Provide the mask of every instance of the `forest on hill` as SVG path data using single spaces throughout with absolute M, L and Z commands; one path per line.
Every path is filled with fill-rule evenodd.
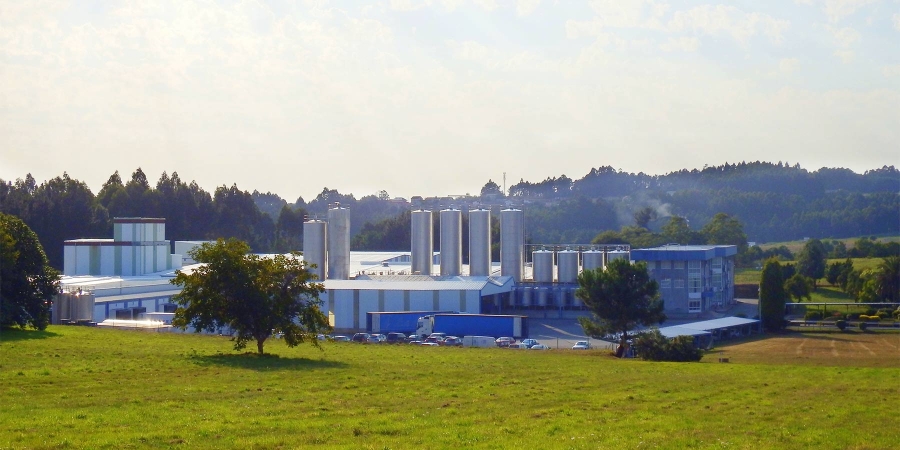
M 235 184 L 218 186 L 212 193 L 182 179 L 177 172 L 161 174 L 154 186 L 139 167 L 126 181 L 116 171 L 95 195 L 86 184 L 66 174 L 40 183 L 29 174 L 14 181 L 0 179 L 0 212 L 18 216 L 37 233 L 53 267 L 62 267 L 63 241 L 73 238 L 111 238 L 113 217 L 165 217 L 168 240 L 205 240 L 228 236 L 243 239 L 257 252 L 283 252 L 302 249 L 302 226 L 306 217 L 324 217 L 329 205 L 337 202 L 350 209 L 353 250 L 408 250 L 410 241 L 409 212 L 411 208 L 519 207 L 525 210 L 527 241 L 535 244 L 584 244 L 609 240 L 645 237 L 668 238 L 664 228 L 671 224 L 678 225 L 685 239 L 695 239 L 720 213 L 737 222 L 748 240 L 759 242 L 781 241 L 803 238 L 835 238 L 900 234 L 900 172 L 893 165 L 858 173 L 843 168 L 824 168 L 812 171 L 782 163 L 744 162 L 658 175 L 627 173 L 608 166 L 592 169 L 579 180 L 560 175 L 537 182 L 521 180 L 504 193 L 494 181 L 488 180 L 477 195 L 453 198 L 413 198 L 407 203 L 393 199 L 385 192 L 360 198 L 326 187 L 309 203 L 301 198 L 291 203 L 276 194 L 242 190 Z

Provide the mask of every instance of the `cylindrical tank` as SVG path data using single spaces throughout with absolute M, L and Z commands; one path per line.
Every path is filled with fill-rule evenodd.
M 603 258 L 603 251 L 590 250 L 582 253 L 582 267 L 584 271 L 593 270 L 604 267 Z
M 326 261 L 327 223 L 319 220 L 310 220 L 304 222 L 303 233 L 303 259 L 308 263 L 310 272 L 316 275 L 318 281 L 324 281 L 327 267 Z M 310 266 L 315 264 L 315 267 Z
M 626 251 L 615 250 L 607 253 L 606 262 L 607 265 L 613 261 L 619 259 L 628 259 L 630 254 L 630 253 Z
M 570 287 L 569 290 L 568 296 L 572 299 L 572 304 L 573 308 L 579 308 L 579 309 L 583 307 L 583 303 L 580 299 L 575 296 L 575 293 L 577 289 L 576 287 Z
M 578 269 L 579 263 L 579 253 L 575 251 L 566 250 L 557 252 L 557 259 L 558 271 L 557 278 L 560 283 L 573 283 L 577 282 Z
M 441 210 L 440 215 L 440 270 L 442 276 L 457 276 L 461 274 L 462 254 L 462 237 L 461 233 L 462 221 L 461 211 L 453 209 L 449 210 Z
M 533 269 L 533 278 L 536 283 L 553 283 L 553 251 L 539 250 L 532 253 Z
M 338 206 L 329 209 L 327 213 L 328 219 L 327 244 L 327 279 L 345 280 L 349 278 L 350 244 L 350 213 L 348 208 L 342 208 Z
M 77 311 L 75 319 L 77 321 L 89 321 L 93 320 L 93 312 L 94 300 L 93 295 L 87 294 L 83 294 L 75 296 L 77 308 Z
M 432 214 L 431 210 L 417 210 L 412 212 L 411 219 L 411 269 L 414 274 L 431 275 L 433 268 L 433 237 Z
M 539 287 L 535 288 L 537 297 L 537 305 L 543 308 L 548 306 L 549 288 L 545 287 Z
M 567 296 L 567 289 L 560 286 L 556 286 L 553 290 L 554 304 L 560 308 L 564 308 L 568 306 L 566 298 Z
M 469 274 L 472 276 L 489 276 L 491 268 L 491 239 L 490 210 L 478 209 L 469 212 Z
M 523 307 L 528 308 L 532 305 L 532 295 L 533 289 L 529 286 L 525 286 L 520 288 L 521 293 L 522 305 Z
M 501 211 L 501 240 L 501 275 L 506 276 L 510 276 L 517 282 L 521 282 L 524 265 L 524 211 L 515 209 L 507 209 Z

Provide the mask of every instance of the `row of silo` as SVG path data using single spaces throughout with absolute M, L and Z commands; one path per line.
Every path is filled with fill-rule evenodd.
M 551 283 L 555 281 L 561 283 L 576 283 L 580 265 L 585 270 L 592 270 L 603 267 L 610 262 L 617 259 L 629 259 L 629 251 L 615 251 L 605 252 L 593 250 L 581 252 L 570 250 L 564 250 L 556 252 L 548 250 L 538 250 L 532 252 L 532 280 L 537 283 Z M 556 276 L 554 280 L 554 266 L 556 270 Z
M 316 266 L 310 268 L 320 281 L 327 279 L 349 279 L 350 245 L 350 214 L 348 208 L 343 208 L 336 204 L 328 209 L 327 216 L 327 222 L 315 219 L 304 221 L 303 236 L 303 249 L 304 261 Z
M 558 308 L 580 308 L 582 305 L 582 301 L 575 296 L 576 286 L 570 285 L 534 285 L 530 283 L 520 285 L 516 287 L 516 296 L 511 298 L 511 302 L 510 306 L 516 306 L 528 309 L 533 308 L 537 309 Z
M 522 210 L 503 210 L 500 217 L 501 223 L 501 275 L 511 276 L 517 281 L 521 281 L 524 265 L 524 216 Z M 491 211 L 482 209 L 469 211 L 469 276 L 489 276 L 491 272 Z M 440 210 L 440 256 L 442 276 L 455 276 L 461 274 L 462 258 L 462 213 L 456 209 Z M 428 210 L 415 210 L 411 216 L 411 260 L 413 273 L 430 275 L 433 270 L 433 239 L 432 212 Z

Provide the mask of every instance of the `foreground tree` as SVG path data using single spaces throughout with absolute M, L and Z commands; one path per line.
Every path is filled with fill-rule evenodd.
M 781 265 L 775 258 L 771 258 L 765 262 L 761 276 L 759 299 L 761 316 L 760 318 L 767 331 L 780 331 L 784 326 L 784 313 L 787 295 L 784 286 L 784 280 Z
M 188 253 L 195 260 L 204 264 L 190 273 L 179 271 L 171 283 L 182 287 L 182 291 L 172 298 L 179 306 L 172 324 L 184 329 L 191 325 L 197 331 L 214 331 L 226 326 L 234 332 L 235 350 L 244 349 L 248 341 L 256 341 L 258 354 L 263 354 L 264 342 L 275 333 L 282 335 L 288 346 L 293 347 L 308 340 L 318 347 L 317 334 L 331 331 L 327 318 L 320 309 L 319 293 L 324 292 L 324 286 L 314 281 L 315 277 L 309 270 L 307 263 L 298 258 L 298 254 L 279 255 L 269 258 L 249 254 L 250 248 L 245 242 L 234 239 L 220 240 L 214 243 L 205 243 Z
M 582 300 L 592 313 L 592 317 L 580 317 L 579 322 L 587 335 L 597 339 L 613 334 L 619 334 L 619 346 L 615 354 L 620 357 L 626 352 L 629 332 L 640 326 L 646 326 L 662 323 L 666 317 L 663 311 L 664 305 L 658 294 L 658 283 L 650 277 L 645 263 L 632 264 L 627 260 L 614 260 L 605 268 L 582 272 L 578 277 L 579 286 L 575 295 Z
M 20 218 L 0 213 L 0 328 L 15 326 L 24 327 L 28 326 L 41 330 L 46 328 L 50 320 L 50 303 L 53 297 L 58 291 L 59 273 L 51 267 L 36 234 Z

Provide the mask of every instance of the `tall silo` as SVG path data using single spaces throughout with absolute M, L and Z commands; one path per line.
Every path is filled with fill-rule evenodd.
M 441 210 L 440 215 L 440 271 L 442 276 L 457 276 L 461 274 L 461 266 L 462 262 L 461 253 L 462 249 L 461 220 L 461 211 L 453 209 L 449 210 Z
M 614 250 L 607 253 L 606 258 L 606 263 L 607 265 L 613 261 L 619 259 L 628 259 L 631 253 L 627 251 L 618 250 Z
M 575 295 L 578 288 L 576 287 L 571 287 L 567 290 L 569 291 L 568 295 L 572 300 L 572 304 L 573 308 L 580 309 L 584 307 L 583 301 Z
M 604 255 L 602 251 L 593 250 L 589 250 L 582 253 L 582 268 L 584 271 L 593 270 L 604 267 L 603 260 Z
M 553 283 L 553 251 L 539 250 L 532 252 L 533 270 L 533 280 L 538 283 Z
M 491 269 L 491 235 L 490 210 L 480 209 L 469 211 L 469 274 L 472 276 L 489 276 Z
M 535 287 L 535 292 L 537 299 L 537 303 L 539 307 L 544 308 L 548 306 L 549 288 L 547 287 Z
M 524 308 L 530 308 L 532 303 L 532 298 L 533 288 L 530 286 L 523 286 L 518 289 L 521 293 L 521 297 L 522 301 L 521 303 Z
M 501 275 L 506 276 L 510 276 L 517 282 L 521 282 L 524 265 L 524 211 L 515 209 L 507 209 L 501 211 L 501 240 Z
M 579 254 L 577 251 L 567 250 L 557 252 L 557 259 L 558 271 L 557 278 L 559 283 L 576 283 L 577 279 L 579 263 Z
M 310 267 L 309 271 L 317 276 L 317 280 L 321 282 L 325 280 L 326 268 L 326 257 L 327 227 L 326 222 L 319 220 L 309 220 L 304 222 L 303 233 L 303 259 L 309 264 L 316 264 L 315 268 Z
M 336 206 L 329 209 L 327 213 L 328 220 L 327 243 L 327 279 L 345 280 L 349 279 L 350 243 L 350 218 L 349 209 Z
M 432 214 L 431 210 L 417 210 L 412 212 L 411 217 L 411 269 L 414 274 L 431 275 L 433 268 L 433 237 Z

